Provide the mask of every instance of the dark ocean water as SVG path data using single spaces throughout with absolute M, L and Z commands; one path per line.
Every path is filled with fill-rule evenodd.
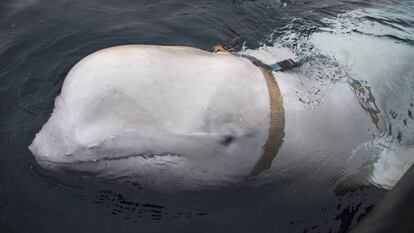
M 254 189 L 199 192 L 162 193 L 90 179 L 86 180 L 53 174 L 40 168 L 27 147 L 53 111 L 53 103 L 70 68 L 85 56 L 99 49 L 122 44 L 152 44 L 192 46 L 208 50 L 218 43 L 230 44 L 240 51 L 244 47 L 254 49 L 268 45 L 281 44 L 300 54 L 308 37 L 317 32 L 333 33 L 342 30 L 398 44 L 412 51 L 414 44 L 414 5 L 413 1 L 373 0 L 363 1 L 359 0 L 273 1 L 266 0 L 248 1 L 235 0 L 231 1 L 180 1 L 176 0 L 152 1 L 65 0 L 61 1 L 39 0 L 3 0 L 0 4 L 0 232 L 14 233 L 39 232 L 239 232 L 345 232 L 362 218 L 386 192 L 383 188 L 368 187 L 338 197 L 324 181 L 310 183 L 297 174 Z M 412 68 L 404 73 L 394 73 L 383 86 L 390 86 L 389 93 L 376 86 L 378 92 L 390 99 L 400 97 L 412 107 L 413 94 L 405 87 L 413 81 Z M 387 113 L 391 119 L 405 121 L 405 126 L 396 132 L 390 130 L 387 136 L 395 136 L 401 144 L 407 147 L 414 145 L 412 123 L 406 123 L 412 117 L 411 108 L 399 108 Z M 408 113 L 407 117 L 392 117 L 399 112 Z M 391 82 L 404 76 L 408 82 Z M 368 22 L 373 28 L 358 27 Z M 369 71 L 365 80 L 370 80 Z

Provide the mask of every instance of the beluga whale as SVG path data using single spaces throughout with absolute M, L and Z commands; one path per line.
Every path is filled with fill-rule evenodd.
M 321 182 L 335 186 L 330 189 L 340 195 L 356 188 L 373 185 L 390 190 L 412 163 L 412 148 L 404 145 L 409 145 L 411 138 L 406 129 L 410 116 L 401 123 L 388 120 L 386 112 L 389 105 L 377 90 L 379 85 L 374 80 L 366 81 L 359 74 L 368 73 L 351 66 L 351 72 L 341 68 L 350 60 L 365 65 L 365 61 L 360 61 L 362 48 L 329 46 L 328 52 L 323 52 L 326 45 L 325 35 L 315 34 L 312 39 L 321 53 L 299 59 L 287 48 L 274 46 L 231 52 L 219 46 L 212 52 L 184 46 L 128 45 L 108 48 L 95 52 L 79 61 L 68 73 L 63 83 L 60 95 L 56 97 L 52 114 L 35 137 L 29 148 L 42 168 L 70 175 L 89 176 L 107 181 L 136 184 L 153 189 L 172 190 L 205 190 L 247 187 L 298 179 L 305 183 Z M 378 68 L 369 70 L 375 78 L 385 70 L 381 54 L 370 62 Z M 397 134 L 388 133 L 391 129 L 402 131 Z M 323 54 L 335 54 L 333 59 Z
M 282 144 L 284 135 L 284 110 L 282 97 L 276 80 L 269 69 L 255 65 L 248 58 L 225 52 L 209 52 L 195 48 L 180 46 L 124 45 L 100 50 L 82 59 L 70 70 L 65 79 L 60 94 L 55 100 L 53 113 L 47 122 L 36 135 L 29 148 L 40 165 L 44 168 L 61 172 L 83 172 L 96 177 L 110 180 L 136 182 L 147 187 L 194 190 L 219 188 L 241 183 L 248 177 L 255 176 L 268 169 Z

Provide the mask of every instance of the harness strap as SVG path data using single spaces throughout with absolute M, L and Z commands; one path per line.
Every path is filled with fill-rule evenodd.
M 253 169 L 248 176 L 255 176 L 261 173 L 261 172 L 270 168 L 273 160 L 277 154 L 283 142 L 284 135 L 285 115 L 284 116 L 283 100 L 277 83 L 275 78 L 272 73 L 272 71 L 267 69 L 261 68 L 261 72 L 262 71 L 267 84 L 270 102 L 270 124 L 268 137 L 263 147 L 263 154 L 256 163 Z
M 237 56 L 239 56 L 247 59 L 253 63 L 255 65 L 262 68 L 278 72 L 279 71 L 284 71 L 298 67 L 302 66 L 302 65 L 310 60 L 310 57 L 308 57 L 302 58 L 296 61 L 292 59 L 286 59 L 270 65 L 264 63 L 258 59 L 252 56 L 243 54 L 241 54 Z

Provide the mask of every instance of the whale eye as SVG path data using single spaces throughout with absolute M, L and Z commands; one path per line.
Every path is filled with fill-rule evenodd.
M 221 144 L 227 146 L 231 144 L 235 139 L 235 137 L 231 135 L 225 135 L 220 142 Z

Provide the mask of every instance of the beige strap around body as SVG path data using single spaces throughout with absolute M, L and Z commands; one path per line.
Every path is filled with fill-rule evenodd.
M 261 67 L 259 67 L 261 70 L 265 79 L 268 88 L 270 103 L 270 121 L 269 134 L 267 139 L 263 147 L 263 153 L 248 176 L 255 176 L 261 173 L 261 172 L 270 168 L 273 160 L 277 154 L 283 142 L 284 134 L 285 117 L 283 105 L 283 101 L 279 87 L 274 76 L 273 75 L 271 70 Z M 213 47 L 213 53 L 222 52 L 231 52 L 230 50 L 225 48 L 222 44 Z M 248 55 L 243 57 L 247 59 L 254 63 Z
M 269 134 L 266 142 L 263 147 L 263 153 L 248 176 L 255 176 L 259 174 L 263 171 L 270 168 L 273 160 L 277 154 L 283 142 L 284 134 L 285 117 L 284 114 L 283 101 L 279 87 L 274 76 L 273 75 L 271 70 L 261 68 L 268 87 L 270 102 L 270 121 Z

